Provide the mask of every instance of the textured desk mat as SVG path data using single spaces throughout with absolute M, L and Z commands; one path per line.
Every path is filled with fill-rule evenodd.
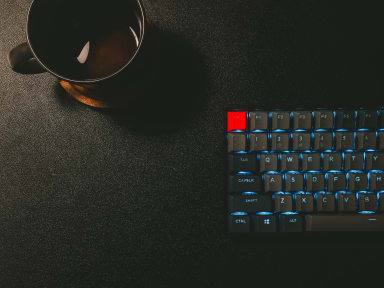
M 123 115 L 110 112 L 103 112 L 84 106 L 66 95 L 54 77 L 48 74 L 29 76 L 15 74 L 9 69 L 6 57 L 9 50 L 25 40 L 25 23 L 30 0 L 0 0 L 0 287 L 168 287 L 177 284 L 187 287 L 222 287 L 226 284 L 238 284 L 252 282 L 309 280 L 321 271 L 322 281 L 328 281 L 356 270 L 365 271 L 361 261 L 368 263 L 383 256 L 380 246 L 383 234 L 357 234 L 263 235 L 230 238 L 225 232 L 225 171 L 224 108 L 239 105 L 282 108 L 288 105 L 295 106 L 353 103 L 375 103 L 382 105 L 383 76 L 382 8 L 373 3 L 329 1 L 231 1 L 143 0 L 149 16 L 163 42 L 158 81 L 147 83 L 153 85 L 152 92 Z

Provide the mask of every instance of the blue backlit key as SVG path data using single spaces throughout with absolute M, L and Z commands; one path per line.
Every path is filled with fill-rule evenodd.
M 302 171 L 316 170 L 320 170 L 321 166 L 320 161 L 320 153 L 302 153 Z
M 358 193 L 358 209 L 361 211 L 376 211 L 378 207 L 377 206 L 377 194 L 375 193 L 365 193 L 361 192 L 363 193 Z
M 306 173 L 306 183 L 307 191 L 313 192 L 318 191 L 324 191 L 325 189 L 324 182 L 325 184 L 324 178 L 324 174 L 320 173 Z
M 303 216 L 297 213 L 283 213 L 279 215 L 279 228 L 280 232 L 303 232 L 304 226 Z
M 333 111 L 329 111 L 323 110 L 325 111 L 315 111 L 314 114 L 314 128 L 317 129 L 332 129 L 333 125 L 333 120 L 334 116 L 333 115 Z
M 245 133 L 228 133 L 227 137 L 228 141 L 228 152 L 238 151 L 242 151 L 246 150 L 246 144 L 247 142 Z
M 228 157 L 228 166 L 229 172 L 247 171 L 256 172 L 257 168 L 257 162 L 256 155 L 254 154 L 247 154 L 241 153 L 243 154 L 229 154 Z
M 228 222 L 228 228 L 229 232 L 238 232 L 242 233 L 246 232 L 250 232 L 250 226 L 251 228 L 250 221 L 250 217 L 245 213 L 231 213 L 233 214 L 229 215 Z
M 253 130 L 264 130 L 268 129 L 268 112 L 262 111 L 255 111 L 249 113 L 250 121 L 250 129 Z
M 252 213 L 263 211 L 272 211 L 272 197 L 269 195 L 260 195 L 256 193 L 245 193 L 242 195 L 229 195 L 229 211 L 232 212 L 241 211 L 245 212 Z
M 253 221 L 254 232 L 277 232 L 277 218 L 275 214 L 271 213 L 258 213 L 254 216 Z
M 228 181 L 229 179 L 228 185 L 229 193 L 233 193 L 252 192 L 259 192 L 261 187 L 261 183 L 260 176 L 258 175 L 230 175 Z
M 364 154 L 362 153 L 357 153 L 349 152 L 344 154 L 344 168 L 346 171 L 353 170 L 363 170 L 364 160 Z
M 340 192 L 338 193 L 337 194 L 337 208 L 338 212 L 355 212 L 357 208 L 356 197 L 355 193 L 350 193 Z
M 299 192 L 295 194 L 295 197 L 296 211 L 302 213 L 310 213 L 314 211 L 314 198 L 312 193 L 306 192 L 308 193 L 303 192 Z
M 354 111 L 350 111 L 340 110 L 335 112 L 336 115 L 335 120 L 335 129 L 344 129 L 353 130 L 354 128 L 355 113 Z
M 365 162 L 366 166 L 365 170 L 384 170 L 384 153 L 382 152 L 367 152 L 365 153 L 366 157 Z
M 345 191 L 346 189 L 346 176 L 345 174 L 337 173 L 327 173 L 327 185 L 328 189 L 327 190 L 332 192 L 339 191 Z
M 360 150 L 375 149 L 376 149 L 376 132 L 357 132 L 356 135 L 356 149 Z
M 260 154 L 259 157 L 259 164 L 260 172 L 271 171 L 276 171 L 278 167 L 278 159 L 277 154 Z
M 323 169 L 324 171 L 333 170 L 341 170 L 342 166 L 342 154 L 340 153 L 324 153 L 323 156 Z
M 292 133 L 292 149 L 295 150 L 299 150 L 301 151 L 305 150 L 309 150 L 311 146 L 311 137 L 310 133 L 306 133 L 296 132 L 297 133 Z
M 292 206 L 293 200 L 292 194 L 288 193 L 276 193 L 272 196 L 274 196 L 275 206 L 275 211 L 278 212 L 285 212 L 292 211 L 293 205 Z
M 299 154 L 295 153 L 291 153 L 287 154 L 283 153 L 282 155 L 281 153 L 281 171 L 298 171 L 299 169 Z
M 315 132 L 317 133 L 313 133 L 314 139 L 314 150 L 328 150 L 332 149 L 333 145 L 333 136 L 331 132 Z
M 272 192 L 281 191 L 282 189 L 282 175 L 280 174 L 264 174 L 264 190 L 267 194 L 267 192 Z
M 288 130 L 290 127 L 290 112 L 284 111 L 278 111 L 274 112 L 271 112 L 272 124 L 272 130 L 281 130 L 279 129 Z
M 305 130 L 311 129 L 312 125 L 312 113 L 309 111 L 296 111 L 298 112 L 293 112 L 293 129 L 296 130 L 304 129 Z
M 316 194 L 316 199 L 317 197 L 316 203 L 317 211 L 320 212 L 334 212 L 336 207 L 335 204 L 335 195 L 332 193 L 326 193 L 320 192 Z
M 289 146 L 289 134 L 287 133 L 271 133 L 271 150 L 280 150 L 278 151 L 288 150 Z
M 285 191 L 289 192 L 302 191 L 304 188 L 304 178 L 303 174 L 293 173 L 286 173 L 285 176 Z
M 377 127 L 377 111 L 371 110 L 359 110 L 361 111 L 357 111 L 357 129 L 376 129 Z
M 369 191 L 380 191 L 384 190 L 384 173 L 373 172 L 369 174 Z
M 348 190 L 351 191 L 365 191 L 367 188 L 367 175 L 363 173 L 348 173 Z

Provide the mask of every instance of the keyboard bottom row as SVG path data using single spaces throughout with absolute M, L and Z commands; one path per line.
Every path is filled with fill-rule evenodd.
M 229 215 L 228 228 L 229 232 L 306 232 L 349 231 L 384 231 L 384 214 L 369 213 L 359 214 L 301 214 L 294 212 L 277 213 L 267 212 L 261 212 L 250 215 L 248 213 L 236 212 Z

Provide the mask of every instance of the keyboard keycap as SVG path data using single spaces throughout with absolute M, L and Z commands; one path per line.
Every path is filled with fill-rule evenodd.
M 324 181 L 324 174 L 316 173 L 307 173 L 306 176 L 306 187 L 307 187 L 306 191 L 314 192 L 319 191 L 323 191 L 325 190 Z
M 338 191 L 342 191 L 346 190 L 346 178 L 345 174 L 335 173 L 328 173 L 327 176 L 327 185 L 328 189 L 326 190 L 333 192 Z
M 366 165 L 365 169 L 368 170 L 384 170 L 384 153 L 382 152 L 370 153 L 372 152 L 367 153 L 369 152 L 365 153 L 366 157 Z
M 357 112 L 357 129 L 376 129 L 377 127 L 377 111 L 369 110 L 360 110 L 358 111 Z
M 351 170 L 363 170 L 364 160 L 364 154 L 362 153 L 345 153 L 344 156 L 345 157 L 344 162 L 344 168 L 346 171 Z
M 384 173 L 370 173 L 369 176 L 369 191 L 379 191 L 384 190 Z
M 311 129 L 312 125 L 312 113 L 308 111 L 296 111 L 298 112 L 293 112 L 293 128 L 294 130 L 303 129 L 307 130 Z
M 280 130 L 278 129 L 288 130 L 290 127 L 290 112 L 280 111 L 274 111 L 276 112 L 271 112 L 272 117 L 272 130 Z
M 324 158 L 323 170 L 327 171 L 330 170 L 341 170 L 342 166 L 342 154 L 340 153 L 324 153 L 323 160 Z
M 275 211 L 278 212 L 287 212 L 292 211 L 292 194 L 288 193 L 276 193 L 272 196 L 274 197 L 275 205 Z
M 314 211 L 314 198 L 312 193 L 308 193 L 300 192 L 295 194 L 295 197 L 296 211 L 302 213 L 310 213 Z
M 229 217 L 228 228 L 229 232 L 238 232 L 242 233 L 246 232 L 250 232 L 250 217 L 247 215 L 229 215 Z
M 317 132 L 313 134 L 314 136 L 314 150 L 328 150 L 332 149 L 333 145 L 333 137 L 332 133 L 328 132 Z
M 337 193 L 338 197 L 337 196 L 338 211 L 341 212 L 355 212 L 356 210 L 356 197 L 355 193 Z
M 282 175 L 280 174 L 264 174 L 264 191 L 267 192 L 273 192 L 282 191 Z
M 348 173 L 348 183 L 349 191 L 365 191 L 367 188 L 367 178 L 366 174 L 358 173 Z
M 292 133 L 292 149 L 295 150 L 301 150 L 299 151 L 305 150 L 309 150 L 311 146 L 311 135 L 308 133 Z
M 260 154 L 259 165 L 261 174 L 262 172 L 271 171 L 277 171 L 278 165 L 277 166 L 278 162 L 277 154 Z
M 285 176 L 285 190 L 288 192 L 302 191 L 304 187 L 304 178 L 303 174 L 289 173 L 288 172 Z
M 282 154 L 281 157 L 281 171 L 295 171 L 299 170 L 299 155 L 295 153 L 291 153 L 287 154 Z
M 253 151 L 259 151 L 268 150 L 268 134 L 266 133 L 251 133 L 250 136 L 250 150 Z
M 257 232 L 276 232 L 277 230 L 277 218 L 275 214 L 269 213 L 259 213 L 254 216 L 254 222 L 253 220 L 254 226 L 254 231 Z
M 315 170 L 319 170 L 321 169 L 320 160 L 320 154 L 318 153 L 303 153 L 302 156 L 302 171 Z
M 314 124 L 315 129 L 332 129 L 333 125 L 333 111 L 315 111 L 314 114 Z
M 357 132 L 356 135 L 356 149 L 361 150 L 372 149 L 376 149 L 376 132 Z
M 257 166 L 256 155 L 254 154 L 229 154 L 228 157 L 228 166 L 229 172 L 245 171 L 249 171 L 256 172 Z
M 229 132 L 235 130 L 246 130 L 247 128 L 247 111 L 231 111 L 227 112 L 227 131 Z
M 384 231 L 384 215 L 373 214 L 365 215 L 357 214 L 353 215 L 324 215 L 318 214 L 316 215 L 306 215 L 305 217 L 306 231 L 322 232 L 331 231 Z
M 379 208 L 379 212 L 384 212 L 384 193 L 379 193 L 378 196 Z
M 271 150 L 280 150 L 278 151 L 288 150 L 289 146 L 289 134 L 287 133 L 271 133 Z
M 335 125 L 335 129 L 346 129 L 353 130 L 354 128 L 354 124 L 355 112 L 353 111 L 336 111 Z
M 230 175 L 229 177 L 229 181 L 228 185 L 229 193 L 238 193 L 251 191 L 252 192 L 260 192 L 261 190 L 261 180 L 259 175 Z
M 331 193 L 324 193 L 320 192 L 316 194 L 317 198 L 316 205 L 318 213 L 319 212 L 334 212 L 335 210 L 335 195 Z
M 381 131 L 377 133 L 378 135 L 378 144 L 377 148 L 380 149 L 384 149 L 384 132 Z
M 250 117 L 250 130 L 267 130 L 268 128 L 268 112 L 262 111 L 255 111 L 249 113 Z
M 299 214 L 295 213 L 283 213 L 279 215 L 279 226 L 280 232 L 303 232 L 304 224 L 303 216 Z
M 358 209 L 361 211 L 376 211 L 378 207 L 377 206 L 377 194 L 375 193 L 358 193 Z
M 337 150 L 341 150 L 354 149 L 354 133 L 352 132 L 336 132 L 335 135 L 335 149 Z
M 247 194 L 249 195 L 229 195 L 229 212 L 236 212 L 240 211 L 252 213 L 263 211 L 272 211 L 272 197 L 269 195 Z
M 228 133 L 228 152 L 238 151 L 242 151 L 246 150 L 246 134 L 244 133 Z

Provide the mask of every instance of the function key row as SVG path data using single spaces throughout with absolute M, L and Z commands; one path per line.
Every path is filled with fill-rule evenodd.
M 384 152 L 349 152 L 339 153 L 325 152 L 323 153 L 263 153 L 259 154 L 245 153 L 233 153 L 228 155 L 228 169 L 230 173 L 238 172 L 242 171 L 256 173 L 262 173 L 270 171 L 300 171 L 304 172 L 309 171 L 319 171 L 342 170 L 346 171 L 355 170 L 363 170 L 367 171 L 374 170 L 384 170 Z
M 335 110 L 317 110 L 315 111 L 296 111 L 292 112 L 288 111 L 231 111 L 227 112 L 227 132 L 251 130 L 252 131 L 263 130 L 291 130 L 344 129 L 348 130 L 369 129 L 384 129 L 384 110 L 359 110 L 355 111 Z
M 384 149 L 384 131 L 375 132 L 367 131 L 354 132 L 344 131 L 337 132 L 315 132 L 311 133 L 307 132 L 299 132 L 287 133 L 283 132 L 273 133 L 228 133 L 227 136 L 228 152 L 243 151 L 264 151 L 268 150 L 273 151 L 282 151 L 291 150 L 295 151 L 314 150 L 318 151 L 329 150 L 353 150 Z

